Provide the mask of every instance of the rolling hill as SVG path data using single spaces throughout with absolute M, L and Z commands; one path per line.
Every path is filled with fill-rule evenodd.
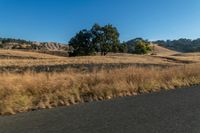
M 156 44 L 151 44 L 153 48 L 153 54 L 158 55 L 169 55 L 167 56 L 171 55 L 175 55 L 179 53 L 181 53 L 173 50 L 171 50 L 169 49 L 158 45 Z
M 200 52 L 200 38 L 192 40 L 191 39 L 181 38 L 182 39 L 174 40 L 170 40 L 164 41 L 166 40 L 159 40 L 152 43 L 160 44 L 159 45 L 167 48 L 173 50 L 181 52 Z
M 43 50 L 54 51 L 58 51 L 62 50 L 60 51 L 67 49 L 67 46 L 63 44 L 54 42 L 39 42 L 29 41 L 18 39 L 4 38 L 0 38 L 0 48 L 5 49 L 15 49 L 32 50 Z

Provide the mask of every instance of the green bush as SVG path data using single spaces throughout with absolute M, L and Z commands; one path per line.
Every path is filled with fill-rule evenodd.
M 140 41 L 142 40 L 138 41 L 137 40 L 135 47 L 135 51 L 133 51 L 137 54 L 147 54 L 150 50 L 151 52 L 151 49 L 150 44 L 144 41 Z

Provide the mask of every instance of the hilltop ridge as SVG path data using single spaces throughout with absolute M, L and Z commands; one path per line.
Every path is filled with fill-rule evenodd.
M 16 49 L 33 50 L 39 50 L 56 51 L 61 51 L 67 48 L 68 47 L 64 44 L 55 42 L 44 42 L 28 41 L 20 39 L 4 38 L 0 38 L 0 48 L 7 49 Z

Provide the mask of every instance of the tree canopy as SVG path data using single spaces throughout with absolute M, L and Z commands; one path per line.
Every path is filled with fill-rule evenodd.
M 97 47 L 93 44 L 92 40 L 92 36 L 93 36 L 91 32 L 87 30 L 81 30 L 80 32 L 75 35 L 76 36 L 72 38 L 69 42 L 70 51 L 69 52 L 70 56 L 78 56 L 91 55 L 95 53 L 95 48 Z
M 82 30 L 78 33 L 77 33 L 75 37 L 74 37 L 69 41 L 70 51 L 70 55 L 72 56 L 76 56 L 91 55 L 95 54 L 98 52 L 102 53 L 101 54 L 101 55 L 105 55 L 109 52 L 119 52 L 120 43 L 119 38 L 119 33 L 116 27 L 113 26 L 109 24 L 104 26 L 100 26 L 99 24 L 94 24 L 92 28 L 89 30 Z

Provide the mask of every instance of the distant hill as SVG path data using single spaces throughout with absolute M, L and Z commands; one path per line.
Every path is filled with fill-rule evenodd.
M 163 40 L 159 40 L 152 43 L 154 43 L 169 49 L 181 52 L 200 52 L 200 38 L 194 40 L 182 38 L 181 39 L 175 40 L 170 40 L 165 41 Z
M 151 53 L 150 51 L 149 54 L 162 55 L 174 55 L 180 53 L 176 51 L 160 45 L 158 44 L 156 44 L 147 40 L 145 40 L 142 38 L 136 38 L 131 40 L 130 40 L 126 42 L 129 54 L 130 53 L 131 53 L 133 52 L 135 48 L 136 42 L 141 40 L 146 42 L 149 43 L 152 49 Z
M 172 50 L 169 49 L 158 45 L 156 44 L 151 44 L 153 48 L 153 49 L 152 53 L 156 55 L 174 55 L 179 54 L 179 52 Z
M 63 44 L 59 43 L 51 42 L 38 42 L 28 41 L 20 39 L 4 38 L 0 38 L 0 48 L 5 49 L 17 49 L 30 50 L 34 50 L 51 51 L 59 51 L 66 50 L 67 48 L 67 46 Z

